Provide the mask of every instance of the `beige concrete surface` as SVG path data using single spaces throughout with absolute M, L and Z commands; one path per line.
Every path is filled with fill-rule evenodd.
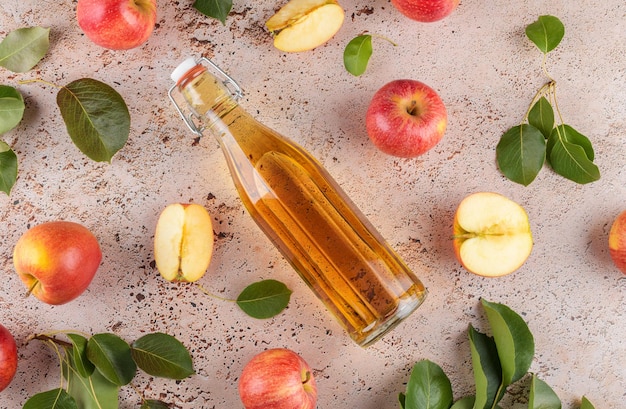
M 264 0 L 235 3 L 225 26 L 194 11 L 191 0 L 160 0 L 157 28 L 145 46 L 125 52 L 108 51 L 89 42 L 75 21 L 76 1 L 3 0 L 0 5 L 0 37 L 21 26 L 51 27 L 51 48 L 31 73 L 15 74 L 0 68 L 1 83 L 17 87 L 28 105 L 20 126 L 2 136 L 20 158 L 19 178 L 10 196 L 0 195 L 0 322 L 12 331 L 19 345 L 19 370 L 11 386 L 0 394 L 1 408 L 20 408 L 32 394 L 59 386 L 60 372 L 55 355 L 41 343 L 25 341 L 31 333 L 74 328 L 88 333 L 113 332 L 130 341 L 148 332 L 163 331 L 176 336 L 191 349 L 197 374 L 181 383 L 139 376 L 134 384 L 147 398 L 161 398 L 177 408 L 240 408 L 236 382 L 245 363 L 264 348 L 287 347 L 299 353 L 312 365 L 319 386 L 319 409 L 398 409 L 397 394 L 403 391 L 413 364 L 424 357 L 440 364 L 451 379 L 456 399 L 472 393 L 474 386 L 467 332 L 468 324 L 487 331 L 479 298 L 504 303 L 523 315 L 536 339 L 536 354 L 531 368 L 562 398 L 564 408 L 575 408 L 584 394 L 600 409 L 626 409 L 626 277 L 612 265 L 606 241 L 612 221 L 626 206 L 626 6 L 623 0 L 484 1 L 464 0 L 451 16 L 434 24 L 415 23 L 399 14 L 388 1 L 343 0 L 347 20 L 337 35 L 325 45 L 307 53 L 285 54 L 275 50 L 263 22 L 283 3 Z M 196 142 L 167 99 L 171 70 L 188 55 L 207 56 L 236 78 L 246 92 L 242 104 L 261 121 L 303 145 L 322 161 L 355 202 L 426 284 L 430 294 L 424 305 L 386 337 L 366 350 L 354 344 L 259 230 L 240 204 L 218 145 L 209 137 Z M 495 165 L 495 147 L 502 133 L 521 120 L 534 93 L 546 80 L 540 69 L 542 55 L 524 36 L 524 27 L 545 13 L 555 15 L 565 23 L 566 35 L 560 46 L 548 56 L 548 69 L 558 83 L 559 108 L 568 122 L 592 139 L 602 180 L 582 187 L 544 168 L 528 188 L 505 180 Z M 266 278 L 282 280 L 294 291 L 289 308 L 274 319 L 259 321 L 245 316 L 234 304 L 209 298 L 193 285 L 166 283 L 155 270 L 152 241 L 158 213 L 171 202 L 193 202 L 205 205 L 214 218 L 216 243 L 214 259 L 201 285 L 218 295 L 233 298 L 250 282 Z M 57 218 L 78 221 L 91 229 L 100 241 L 104 255 L 100 269 L 87 291 L 72 303 L 54 307 L 24 296 L 25 289 L 12 268 L 12 248 L 22 233 L 34 225 Z M 514 274 L 494 280 L 469 274 L 455 259 L 450 239 L 454 210 L 463 197 L 478 191 L 497 191 L 520 203 L 529 212 L 535 243 L 530 259 Z M 412 160 L 392 158 L 378 151 L 369 141 L 364 126 L 364 112 L 373 93 L 388 81 L 400 78 L 420 79 L 438 91 L 448 108 L 449 124 L 444 140 L 426 155 Z M 62 85 L 86 76 L 111 84 L 127 102 L 132 120 L 129 142 L 108 164 L 91 162 L 72 145 L 56 104 L 56 88 L 18 81 L 37 77 Z M 343 70 L 342 51 L 349 40 L 365 31 L 391 38 L 398 46 L 377 38 L 367 72 L 357 79 Z M 503 407 L 525 409 L 525 382 L 512 390 Z M 124 387 L 120 407 L 138 408 L 138 394 Z

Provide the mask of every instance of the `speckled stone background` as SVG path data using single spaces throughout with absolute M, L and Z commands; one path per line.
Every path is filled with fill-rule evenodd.
M 394 409 L 415 361 L 426 358 L 439 363 L 451 379 L 456 399 L 472 393 L 474 385 L 467 333 L 468 323 L 487 331 L 479 298 L 505 303 L 524 316 L 536 339 L 536 353 L 531 370 L 553 387 L 567 408 L 576 408 L 583 393 L 599 408 L 626 408 L 626 277 L 612 265 L 606 241 L 612 221 L 626 205 L 626 7 L 623 0 L 463 1 L 451 16 L 434 24 L 415 23 L 399 14 L 388 1 L 343 0 L 346 23 L 329 43 L 311 52 L 289 55 L 276 50 L 263 24 L 283 2 L 267 1 L 237 2 L 224 26 L 192 9 L 192 0 L 160 0 L 157 27 L 144 47 L 118 53 L 95 46 L 83 35 L 75 20 L 76 1 L 3 0 L 0 6 L 0 37 L 17 28 L 37 25 L 51 28 L 51 47 L 46 57 L 30 73 L 16 74 L 0 68 L 1 83 L 18 87 L 28 106 L 20 126 L 3 136 L 20 158 L 19 176 L 10 197 L 0 194 L 0 322 L 12 331 L 19 345 L 19 369 L 11 386 L 0 394 L 1 408 L 20 408 L 31 394 L 59 386 L 60 372 L 55 355 L 40 342 L 25 343 L 31 333 L 74 328 L 88 333 L 113 332 L 130 341 L 148 332 L 161 331 L 177 336 L 192 352 L 198 374 L 179 383 L 139 375 L 134 384 L 149 398 L 162 398 L 176 408 L 238 408 L 237 379 L 247 360 L 266 348 L 285 347 L 298 351 L 312 366 L 318 381 L 320 409 Z M 421 308 L 386 337 L 368 349 L 356 347 L 260 231 L 240 203 L 218 146 L 210 137 L 195 141 L 167 99 L 171 70 L 188 55 L 209 57 L 238 80 L 247 94 L 241 103 L 261 121 L 302 144 L 323 162 L 357 204 L 429 287 L 429 298 Z M 566 35 L 560 46 L 548 56 L 548 69 L 558 83 L 559 105 L 565 119 L 592 140 L 603 179 L 583 187 L 562 178 L 545 168 L 528 188 L 504 179 L 495 164 L 495 147 L 502 133 L 522 119 L 528 104 L 545 79 L 541 70 L 542 54 L 525 38 L 524 27 L 544 13 L 558 16 L 565 23 Z M 197 286 L 164 282 L 154 267 L 152 239 L 159 211 L 172 201 L 204 204 L 214 218 L 216 249 L 210 269 L 200 284 L 222 297 L 235 297 L 248 283 L 268 277 L 284 281 L 294 292 L 288 310 L 271 320 L 259 321 L 245 316 L 234 304 L 206 297 Z M 100 241 L 105 257 L 89 289 L 72 303 L 54 307 L 24 296 L 26 290 L 12 268 L 12 248 L 22 233 L 34 225 L 56 219 L 76 220 L 91 229 Z M 529 213 L 536 245 L 527 263 L 514 274 L 494 280 L 468 274 L 455 259 L 450 239 L 454 210 L 463 197 L 478 191 L 497 191 L 520 203 Z M 439 92 L 449 111 L 449 126 L 443 141 L 427 154 L 414 160 L 397 159 L 378 152 L 365 135 L 364 113 L 374 91 L 398 77 L 422 80 Z M 56 104 L 56 89 L 42 84 L 18 84 L 19 80 L 39 78 L 62 85 L 85 76 L 112 84 L 128 103 L 132 119 L 130 139 L 110 164 L 93 163 L 72 145 Z M 349 40 L 365 31 L 391 38 L 397 46 L 375 37 L 373 54 L 366 74 L 356 79 L 344 70 L 341 53 Z M 513 388 L 503 407 L 525 408 L 527 380 Z M 138 408 L 139 397 L 131 388 L 123 388 L 121 408 Z

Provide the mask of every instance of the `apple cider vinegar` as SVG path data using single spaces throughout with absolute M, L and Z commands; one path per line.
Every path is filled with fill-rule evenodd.
M 426 288 L 370 224 L 323 167 L 302 148 L 257 121 L 238 105 L 237 101 L 241 94 L 235 82 L 206 59 L 197 62 L 189 58 L 173 72 L 172 77 L 177 83 L 170 91 L 170 97 L 190 128 L 199 135 L 206 129 L 216 137 L 224 153 L 237 190 L 245 206 L 255 221 L 318 297 L 359 345 L 366 346 L 378 339 L 418 307 L 426 297 Z M 187 118 L 177 104 L 174 91 L 186 101 L 192 113 Z M 212 68 L 217 74 L 209 73 L 208 68 Z

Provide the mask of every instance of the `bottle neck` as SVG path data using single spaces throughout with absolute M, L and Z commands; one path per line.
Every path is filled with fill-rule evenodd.
M 207 71 L 205 67 L 200 64 L 197 64 L 183 75 L 178 81 L 176 85 L 179 89 L 183 89 L 185 87 L 194 79 L 200 75 Z
M 227 87 L 215 77 L 208 72 L 204 66 L 198 64 L 184 75 L 177 83 L 177 87 L 191 108 L 194 114 L 200 118 L 204 125 L 210 126 L 212 121 L 208 118 L 221 118 L 238 106 L 237 101 Z

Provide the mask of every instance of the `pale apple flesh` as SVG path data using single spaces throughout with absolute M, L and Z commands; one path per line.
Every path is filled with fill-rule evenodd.
M 157 268 L 163 278 L 170 281 L 195 282 L 203 276 L 208 268 L 212 257 L 214 241 L 212 222 L 209 214 L 205 208 L 197 204 L 170 204 L 162 212 L 157 223 L 154 241 L 154 255 Z
M 334 0 L 291 0 L 266 22 L 266 26 L 274 35 L 274 46 L 281 51 L 290 52 L 300 52 L 313 49 L 325 43 L 335 35 L 343 24 L 345 13 L 342 7 Z
M 610 230 L 609 237 L 609 247 L 610 255 L 616 267 L 626 275 L 626 211 L 622 211 L 614 221 Z
M 468 271 L 482 276 L 495 277 L 509 274 L 521 267 L 530 255 L 533 245 L 533 241 L 528 216 L 525 210 L 517 203 L 497 193 L 481 192 L 469 196 L 460 203 L 455 214 L 453 235 L 455 253 L 458 259 Z

